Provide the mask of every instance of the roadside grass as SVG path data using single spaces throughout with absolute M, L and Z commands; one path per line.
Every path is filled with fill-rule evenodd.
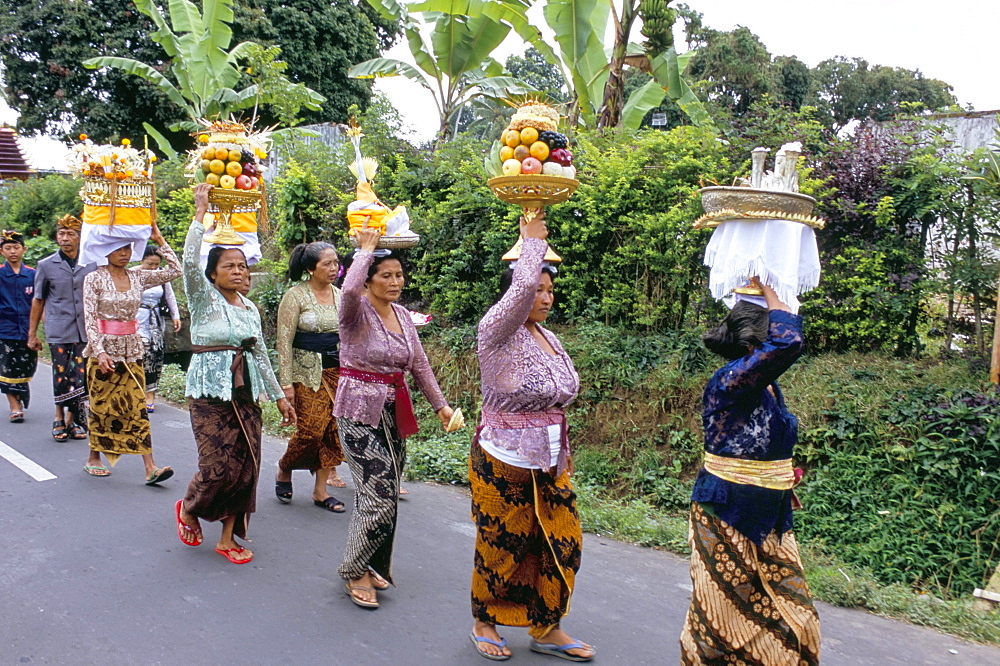
M 802 557 L 810 587 L 816 598 L 838 606 L 864 609 L 876 614 L 934 628 L 953 635 L 987 644 L 1000 645 L 1000 611 L 982 612 L 974 609 L 972 599 L 943 600 L 931 594 L 920 593 L 900 584 L 885 585 L 878 582 L 870 570 L 843 562 L 823 549 L 820 544 L 800 543 Z M 578 464 L 576 478 L 579 511 L 584 530 L 639 545 L 666 550 L 684 557 L 690 553 L 687 542 L 687 513 L 682 509 L 664 509 L 656 491 L 647 498 L 612 499 L 607 497 L 606 483 L 612 483 L 619 470 L 614 462 L 587 451 Z M 468 452 L 472 435 L 471 427 L 452 434 L 442 433 L 436 418 L 418 399 L 417 411 L 422 431 L 407 440 L 407 480 L 468 485 Z M 164 366 L 159 386 L 160 398 L 182 405 L 186 402 L 184 395 L 185 374 L 177 365 Z M 265 429 L 271 436 L 288 437 L 293 429 L 277 427 L 281 417 L 273 403 L 267 402 L 263 412 Z M 671 495 L 683 496 L 683 488 L 670 488 Z

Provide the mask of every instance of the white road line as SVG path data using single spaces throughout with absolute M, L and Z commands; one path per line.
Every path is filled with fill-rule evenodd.
M 44 481 L 57 478 L 55 475 L 9 446 L 0 440 L 0 456 L 8 461 L 17 467 L 37 481 Z

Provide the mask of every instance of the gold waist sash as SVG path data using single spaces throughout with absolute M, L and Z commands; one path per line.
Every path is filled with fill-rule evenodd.
M 793 488 L 796 482 L 792 459 L 769 461 L 748 460 L 719 456 L 705 452 L 704 467 L 710 473 L 724 480 L 736 483 L 756 486 L 776 490 L 789 490 Z

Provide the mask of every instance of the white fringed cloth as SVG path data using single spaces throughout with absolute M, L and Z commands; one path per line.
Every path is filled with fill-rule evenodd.
M 131 245 L 131 256 L 130 261 L 141 261 L 149 238 L 151 234 L 151 229 L 150 225 L 118 224 L 113 226 L 89 224 L 85 222 L 82 226 L 78 261 L 81 266 L 92 263 L 102 267 L 108 264 L 108 255 L 126 245 Z
M 814 229 L 802 223 L 785 220 L 732 220 L 721 223 L 714 231 L 705 252 L 704 264 L 711 268 L 709 288 L 714 299 L 722 299 L 730 295 L 736 287 L 745 286 L 749 278 L 755 276 L 774 290 L 779 298 L 797 315 L 800 304 L 797 296 L 818 287 L 820 275 L 819 255 Z
M 244 253 L 248 266 L 252 266 L 259 262 L 262 257 L 262 250 L 257 232 L 237 232 L 237 235 L 243 239 L 245 243 L 241 245 L 220 245 L 220 247 L 239 249 Z M 200 252 L 200 264 L 203 269 L 206 268 L 209 251 L 216 245 L 206 242 L 202 242 Z

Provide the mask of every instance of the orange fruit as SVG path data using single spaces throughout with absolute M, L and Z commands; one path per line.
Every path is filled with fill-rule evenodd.
M 528 147 L 523 145 L 518 145 L 514 150 L 514 159 L 521 161 L 530 156 L 530 151 Z
M 220 186 L 224 189 L 233 189 L 235 185 L 235 177 L 228 175 L 224 175 L 220 177 Z
M 215 151 L 215 159 L 222 160 L 227 160 L 229 156 L 229 150 L 225 148 L 217 148 Z
M 241 175 L 242 171 L 242 165 L 237 161 L 230 161 L 226 166 L 226 173 L 231 176 L 235 177 Z
M 215 152 L 216 154 L 215 148 L 207 147 L 202 150 L 201 157 L 204 159 L 208 159 L 210 160 L 215 159 Z
M 220 159 L 215 159 L 210 162 L 210 171 L 215 174 L 221 174 L 225 173 L 226 167 L 224 162 Z
M 521 143 L 529 146 L 538 140 L 539 134 L 537 129 L 533 127 L 526 127 L 520 130 L 520 139 Z
M 514 148 L 521 144 L 520 135 L 520 131 L 511 129 L 507 131 L 505 135 L 504 142 L 508 147 Z
M 239 162 L 242 156 L 240 151 L 233 149 L 228 152 L 228 160 L 231 161 Z
M 220 186 L 220 178 L 218 174 L 212 173 L 208 173 L 205 177 L 205 182 L 211 185 L 216 186 Z
M 502 162 L 507 160 L 513 158 L 514 152 L 513 148 L 506 146 L 501 147 L 499 155 L 500 159 Z
M 529 151 L 531 156 L 536 158 L 540 161 L 544 161 L 549 156 L 550 150 L 548 145 L 542 141 L 536 141 L 532 143 L 531 142 Z M 522 134 L 523 136 L 523 129 Z
M 200 163 L 201 170 L 205 173 L 211 173 L 211 160 L 207 159 L 203 159 Z

